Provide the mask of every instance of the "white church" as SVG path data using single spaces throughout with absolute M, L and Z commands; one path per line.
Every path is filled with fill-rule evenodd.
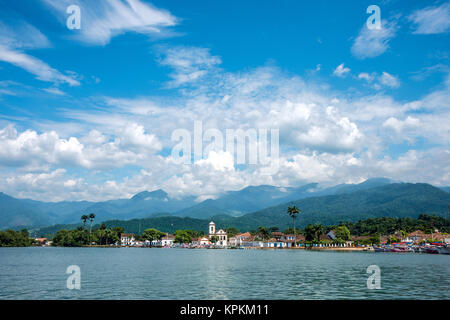
M 215 244 L 215 245 L 222 246 L 227 246 L 227 232 L 222 229 L 216 231 L 216 227 L 214 222 L 212 220 L 209 224 L 209 239 L 211 239 L 211 237 L 215 236 L 219 239 L 218 240 Z

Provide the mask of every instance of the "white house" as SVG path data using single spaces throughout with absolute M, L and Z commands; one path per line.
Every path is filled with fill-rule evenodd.
M 192 245 L 197 246 L 205 246 L 210 244 L 209 237 L 207 236 L 202 236 L 204 237 L 200 237 L 193 239 L 192 244 Z
M 133 233 L 122 233 L 120 237 L 121 241 L 121 245 L 124 246 L 133 246 L 135 242 L 135 238 Z
M 170 234 L 166 234 L 166 236 L 165 236 L 160 240 L 161 246 L 165 247 L 166 246 L 171 246 L 173 243 L 175 238 L 174 236 Z
M 212 220 L 209 224 L 209 239 L 214 236 L 218 237 L 218 241 L 214 244 L 216 245 L 223 246 L 227 246 L 227 232 L 222 229 L 221 229 L 217 231 L 216 230 L 215 224 Z
M 229 238 L 229 242 L 228 240 L 230 246 L 237 247 L 242 246 L 244 241 L 249 240 L 247 239 L 251 238 L 251 234 L 248 232 L 244 233 L 238 234 L 233 237 Z

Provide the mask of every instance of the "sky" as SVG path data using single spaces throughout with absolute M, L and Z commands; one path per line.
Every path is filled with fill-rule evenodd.
M 200 201 L 252 185 L 298 186 L 311 182 L 329 185 L 360 182 L 373 177 L 386 177 L 396 181 L 429 183 L 438 186 L 450 186 L 450 37 L 450 2 L 398 0 L 370 1 L 253 1 L 110 0 L 96 1 L 67 0 L 0 0 L 0 191 L 15 197 L 47 201 L 84 200 L 96 201 L 129 197 L 141 191 L 163 189 L 174 199 L 193 195 Z M 224 149 L 205 150 L 190 163 L 179 163 L 172 152 L 179 141 L 173 138 L 173 133 L 183 129 L 194 134 L 195 123 L 201 123 L 204 133 L 209 129 L 225 134 L 227 130 L 279 130 L 279 152 L 276 171 L 263 175 L 264 164 L 239 164 L 231 153 Z M 378 5 L 380 21 L 371 19 L 370 5 Z M 80 9 L 78 21 L 68 8 L 74 5 Z

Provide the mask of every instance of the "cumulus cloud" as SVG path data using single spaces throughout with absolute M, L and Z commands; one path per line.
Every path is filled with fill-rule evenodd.
M 16 128 L 10 125 L 0 130 L 0 165 L 7 167 L 43 167 L 50 166 L 90 168 L 88 169 L 115 167 L 122 167 L 128 164 L 135 164 L 141 161 L 149 161 L 150 156 L 161 150 L 161 144 L 155 136 L 146 133 L 142 126 L 132 124 L 119 130 L 116 137 L 112 140 L 95 131 L 90 132 L 88 136 L 80 139 L 76 137 L 71 137 L 67 139 L 61 138 L 55 131 L 45 132 L 40 134 L 32 130 L 27 130 L 19 133 Z
M 94 45 L 107 45 L 111 40 L 111 38 L 127 32 L 133 32 L 153 36 L 163 37 L 167 33 L 165 28 L 177 25 L 177 19 L 169 12 L 165 10 L 157 8 L 150 4 L 137 0 L 119 0 L 97 1 L 73 0 L 41 0 L 55 10 L 55 12 L 64 24 L 67 16 L 66 11 L 67 7 L 71 5 L 77 5 L 81 8 L 82 20 L 82 24 L 78 35 L 74 36 L 80 41 Z
M 340 77 L 344 77 L 352 70 L 348 69 L 350 68 L 344 67 L 344 63 L 342 63 L 334 70 L 333 75 Z
M 389 48 L 389 41 L 395 36 L 397 28 L 395 22 L 389 22 L 383 20 L 381 29 L 369 29 L 365 24 L 361 29 L 352 46 L 351 51 L 354 56 L 359 59 L 373 58 L 382 54 Z
M 433 34 L 446 33 L 450 28 L 450 3 L 446 2 L 439 6 L 433 6 L 427 7 L 423 9 L 417 10 L 408 16 L 409 20 L 414 23 L 415 27 L 414 34 Z
M 386 72 L 382 72 L 382 74 L 380 77 L 380 83 L 384 85 L 389 87 L 396 88 L 400 86 L 400 82 L 399 82 L 398 78 Z
M 373 81 L 374 77 L 373 74 L 369 74 L 369 73 L 364 72 L 359 74 L 358 75 L 358 79 L 363 79 L 369 82 Z
M 383 123 L 383 127 L 389 128 L 392 129 L 398 133 L 399 133 L 406 129 L 411 128 L 415 128 L 419 127 L 420 123 L 420 120 L 416 118 L 409 116 L 404 120 L 399 120 L 395 117 L 391 117 L 388 119 Z
M 449 167 L 446 149 L 450 136 L 446 123 L 450 123 L 450 80 L 446 80 L 440 88 L 418 100 L 401 102 L 379 90 L 373 95 L 348 96 L 344 93 L 333 90 L 323 83 L 316 83 L 285 72 L 276 67 L 261 67 L 239 72 L 226 72 L 218 67 L 221 61 L 206 49 L 183 47 L 186 52 L 166 52 L 160 62 L 173 70 L 174 74 L 189 74 L 193 71 L 206 71 L 204 75 L 179 84 L 170 99 L 164 96 L 140 96 L 135 98 L 105 97 L 97 101 L 98 108 L 79 110 L 63 109 L 62 114 L 68 121 L 67 126 L 76 123 L 90 129 L 78 134 L 64 134 L 64 123 L 47 130 L 19 130 L 10 125 L 0 130 L 0 190 L 35 198 L 45 194 L 52 199 L 85 199 L 96 200 L 128 197 L 140 191 L 162 188 L 173 197 L 192 195 L 200 199 L 213 198 L 228 190 L 238 190 L 247 186 L 266 184 L 281 186 L 294 186 L 308 182 L 335 183 L 361 181 L 370 177 L 385 176 L 404 181 L 425 181 L 440 184 L 450 184 L 449 176 L 442 175 L 442 168 Z M 170 134 L 177 129 L 186 129 L 194 135 L 194 121 L 202 122 L 204 134 L 208 129 L 216 129 L 225 136 L 226 130 L 279 129 L 280 147 L 279 170 L 270 175 L 262 174 L 262 166 L 236 166 L 233 157 L 224 150 L 216 150 L 189 164 L 178 164 L 169 154 L 175 143 Z M 416 136 L 425 139 L 433 145 L 443 145 L 430 152 L 413 150 L 396 158 L 387 157 L 385 151 L 392 139 L 413 141 Z M 382 86 L 391 86 L 396 82 L 382 81 L 383 73 L 361 73 L 359 79 Z M 435 157 L 439 161 L 441 168 L 433 163 L 431 172 L 422 173 L 416 167 L 434 161 Z M 50 181 L 40 186 L 31 182 L 37 177 Z M 122 167 L 120 178 L 110 171 Z M 83 172 L 79 174 L 70 171 L 72 167 Z M 19 181 L 19 176 L 29 177 Z M 405 170 L 395 170 L 400 166 Z
M 380 75 L 375 72 L 371 73 L 363 72 L 359 74 L 358 74 L 357 78 L 360 80 L 364 80 L 365 81 L 369 84 L 375 89 L 382 89 L 383 87 L 396 88 L 400 87 L 400 81 L 398 77 L 387 72 L 383 71 Z

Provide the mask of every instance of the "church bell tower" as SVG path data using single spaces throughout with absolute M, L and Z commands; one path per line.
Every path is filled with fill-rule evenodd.
M 216 231 L 215 228 L 215 224 L 212 220 L 209 224 L 209 235 L 215 235 Z

